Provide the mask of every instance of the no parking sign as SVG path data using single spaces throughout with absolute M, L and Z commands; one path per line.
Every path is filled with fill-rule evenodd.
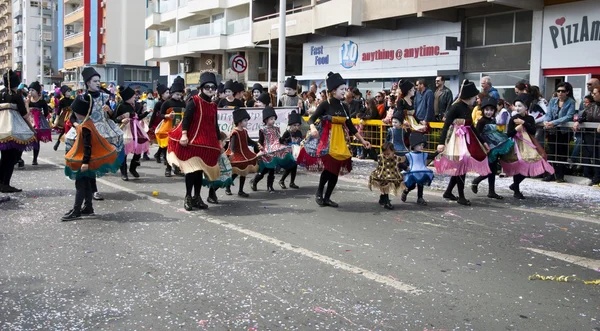
M 230 65 L 233 71 L 237 73 L 242 73 L 246 71 L 247 67 L 248 66 L 247 61 L 244 56 L 240 55 L 235 55 L 237 56 L 232 57 Z

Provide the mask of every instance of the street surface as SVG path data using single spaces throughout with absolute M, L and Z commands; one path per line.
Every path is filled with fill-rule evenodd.
M 43 143 L 39 166 L 31 166 L 31 153 L 24 154 L 26 169 L 15 171 L 12 185 L 25 190 L 0 205 L 0 330 L 69 330 L 92 329 L 119 330 L 480 330 L 600 330 L 600 285 L 588 285 L 576 280 L 565 282 L 528 280 L 529 275 L 574 275 L 586 281 L 600 278 L 600 189 L 526 179 L 522 190 L 528 200 L 515 201 L 507 188 L 512 179 L 498 179 L 498 192 L 506 197 L 502 202 L 487 199 L 487 182 L 481 183 L 478 196 L 467 190 L 473 205 L 467 208 L 440 198 L 448 178 L 438 177 L 424 195 L 430 206 L 416 206 L 416 189 L 405 204 L 393 196 L 394 211 L 387 211 L 377 204 L 379 193 L 368 191 L 366 180 L 375 162 L 357 161 L 354 173 L 341 178 L 332 198 L 341 208 L 317 207 L 313 197 L 319 176 L 300 171 L 296 182 L 302 189 L 267 194 L 264 179 L 255 193 L 246 185 L 250 198 L 229 197 L 218 191 L 222 203 L 205 211 L 186 212 L 183 208 L 184 182 L 182 177 L 164 178 L 164 165 L 142 160 L 141 178 L 124 182 L 116 174 L 97 180 L 105 201 L 94 201 L 95 216 L 72 222 L 61 222 L 59 217 L 73 207 L 75 184 L 63 176 L 63 144 L 57 153 Z

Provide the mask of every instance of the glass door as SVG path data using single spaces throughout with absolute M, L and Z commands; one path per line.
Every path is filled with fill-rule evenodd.
M 565 81 L 570 83 L 573 87 L 573 93 L 576 103 L 576 109 L 579 109 L 581 103 L 583 99 L 588 93 L 587 87 L 586 85 L 587 81 L 591 78 L 591 75 L 568 75 L 565 77 Z

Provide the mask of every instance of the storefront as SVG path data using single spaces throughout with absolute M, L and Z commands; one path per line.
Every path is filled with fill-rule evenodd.
M 303 57 L 302 74 L 298 79 L 306 86 L 313 82 L 323 83 L 326 75 L 329 71 L 338 72 L 346 79 L 351 86 L 356 86 L 362 90 L 371 89 L 376 90 L 389 89 L 393 83 L 402 78 L 427 78 L 431 83 L 429 88 L 434 88 L 433 83 L 435 76 L 442 75 L 448 77 L 451 83 L 450 87 L 454 92 L 458 92 L 458 79 L 460 60 L 460 51 L 446 51 L 446 37 L 460 37 L 461 23 L 444 22 L 420 18 L 418 19 L 406 19 L 397 30 L 388 30 L 354 27 L 349 27 L 347 37 L 313 36 L 303 46 Z
M 583 1 L 545 7 L 544 11 L 541 65 L 543 72 L 545 87 L 545 97 L 550 98 L 558 83 L 566 81 L 573 85 L 577 107 L 587 93 L 586 83 L 591 77 L 600 78 L 600 58 L 597 54 L 600 47 L 600 7 L 597 0 Z

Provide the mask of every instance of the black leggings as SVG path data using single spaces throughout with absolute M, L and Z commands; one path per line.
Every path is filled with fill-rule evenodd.
M 244 184 L 245 186 L 246 177 L 244 176 L 240 176 L 237 174 L 233 174 L 232 177 L 232 181 L 236 179 L 237 177 L 241 178 L 239 180 L 239 188 L 238 192 L 243 192 Z
M 194 192 L 194 197 L 200 196 L 201 189 L 202 185 L 203 175 L 203 171 L 196 171 L 194 172 L 185 174 L 186 194 L 186 196 L 191 196 L 192 194 L 192 188 Z
M 520 184 L 526 177 L 520 174 L 515 174 L 513 177 L 513 186 L 514 192 L 520 192 Z
M 13 173 L 15 164 L 18 162 L 22 154 L 22 152 L 18 150 L 14 149 L 4 150 L 0 151 L 0 184 L 3 185 L 9 186 Z
M 449 183 L 444 195 L 451 195 L 454 188 L 456 185 L 458 188 L 459 198 L 465 198 L 464 192 L 465 182 L 466 175 L 462 175 L 460 176 L 452 176 Z
M 473 184 L 477 185 L 482 181 L 487 178 L 488 180 L 489 189 L 489 193 L 495 193 L 495 183 L 496 175 L 498 168 L 498 163 L 496 162 L 492 162 L 494 163 L 489 163 L 489 165 L 491 172 L 489 175 L 483 176 L 479 176 L 473 180 Z
M 127 156 L 126 154 L 122 164 L 121 165 L 120 170 L 123 176 L 127 174 L 128 167 L 127 169 Z M 132 164 L 137 163 L 138 163 L 141 158 L 141 154 L 134 154 L 131 161 Z M 138 166 L 136 165 L 133 167 L 135 168 Z
M 265 174 L 268 174 L 267 180 L 268 182 L 267 186 L 269 186 L 273 184 L 275 176 L 275 169 L 273 169 L 263 168 L 261 172 L 256 175 L 253 180 L 254 185 L 256 185 L 264 178 Z
M 38 157 L 39 155 L 40 149 L 39 144 L 37 147 L 33 149 L 33 162 L 37 162 Z
M 76 193 L 75 197 L 74 210 L 79 211 L 83 203 L 87 206 L 91 207 L 92 205 L 93 190 L 92 187 L 92 178 L 87 177 L 83 177 L 75 181 Z
M 407 188 L 406 191 L 408 193 L 417 188 L 417 198 L 419 199 L 423 199 L 424 187 L 423 185 L 417 185 L 415 182 L 414 184 Z
M 338 176 L 326 170 L 324 170 L 321 174 L 317 193 L 317 197 L 322 197 L 325 186 L 327 183 L 327 188 L 325 192 L 324 199 L 326 200 L 330 199 L 332 193 L 336 185 L 338 180 Z
M 295 180 L 297 172 L 297 166 L 294 167 L 289 169 L 285 169 L 285 171 L 281 178 L 280 182 L 284 182 L 288 175 L 291 175 L 290 183 L 295 183 Z

